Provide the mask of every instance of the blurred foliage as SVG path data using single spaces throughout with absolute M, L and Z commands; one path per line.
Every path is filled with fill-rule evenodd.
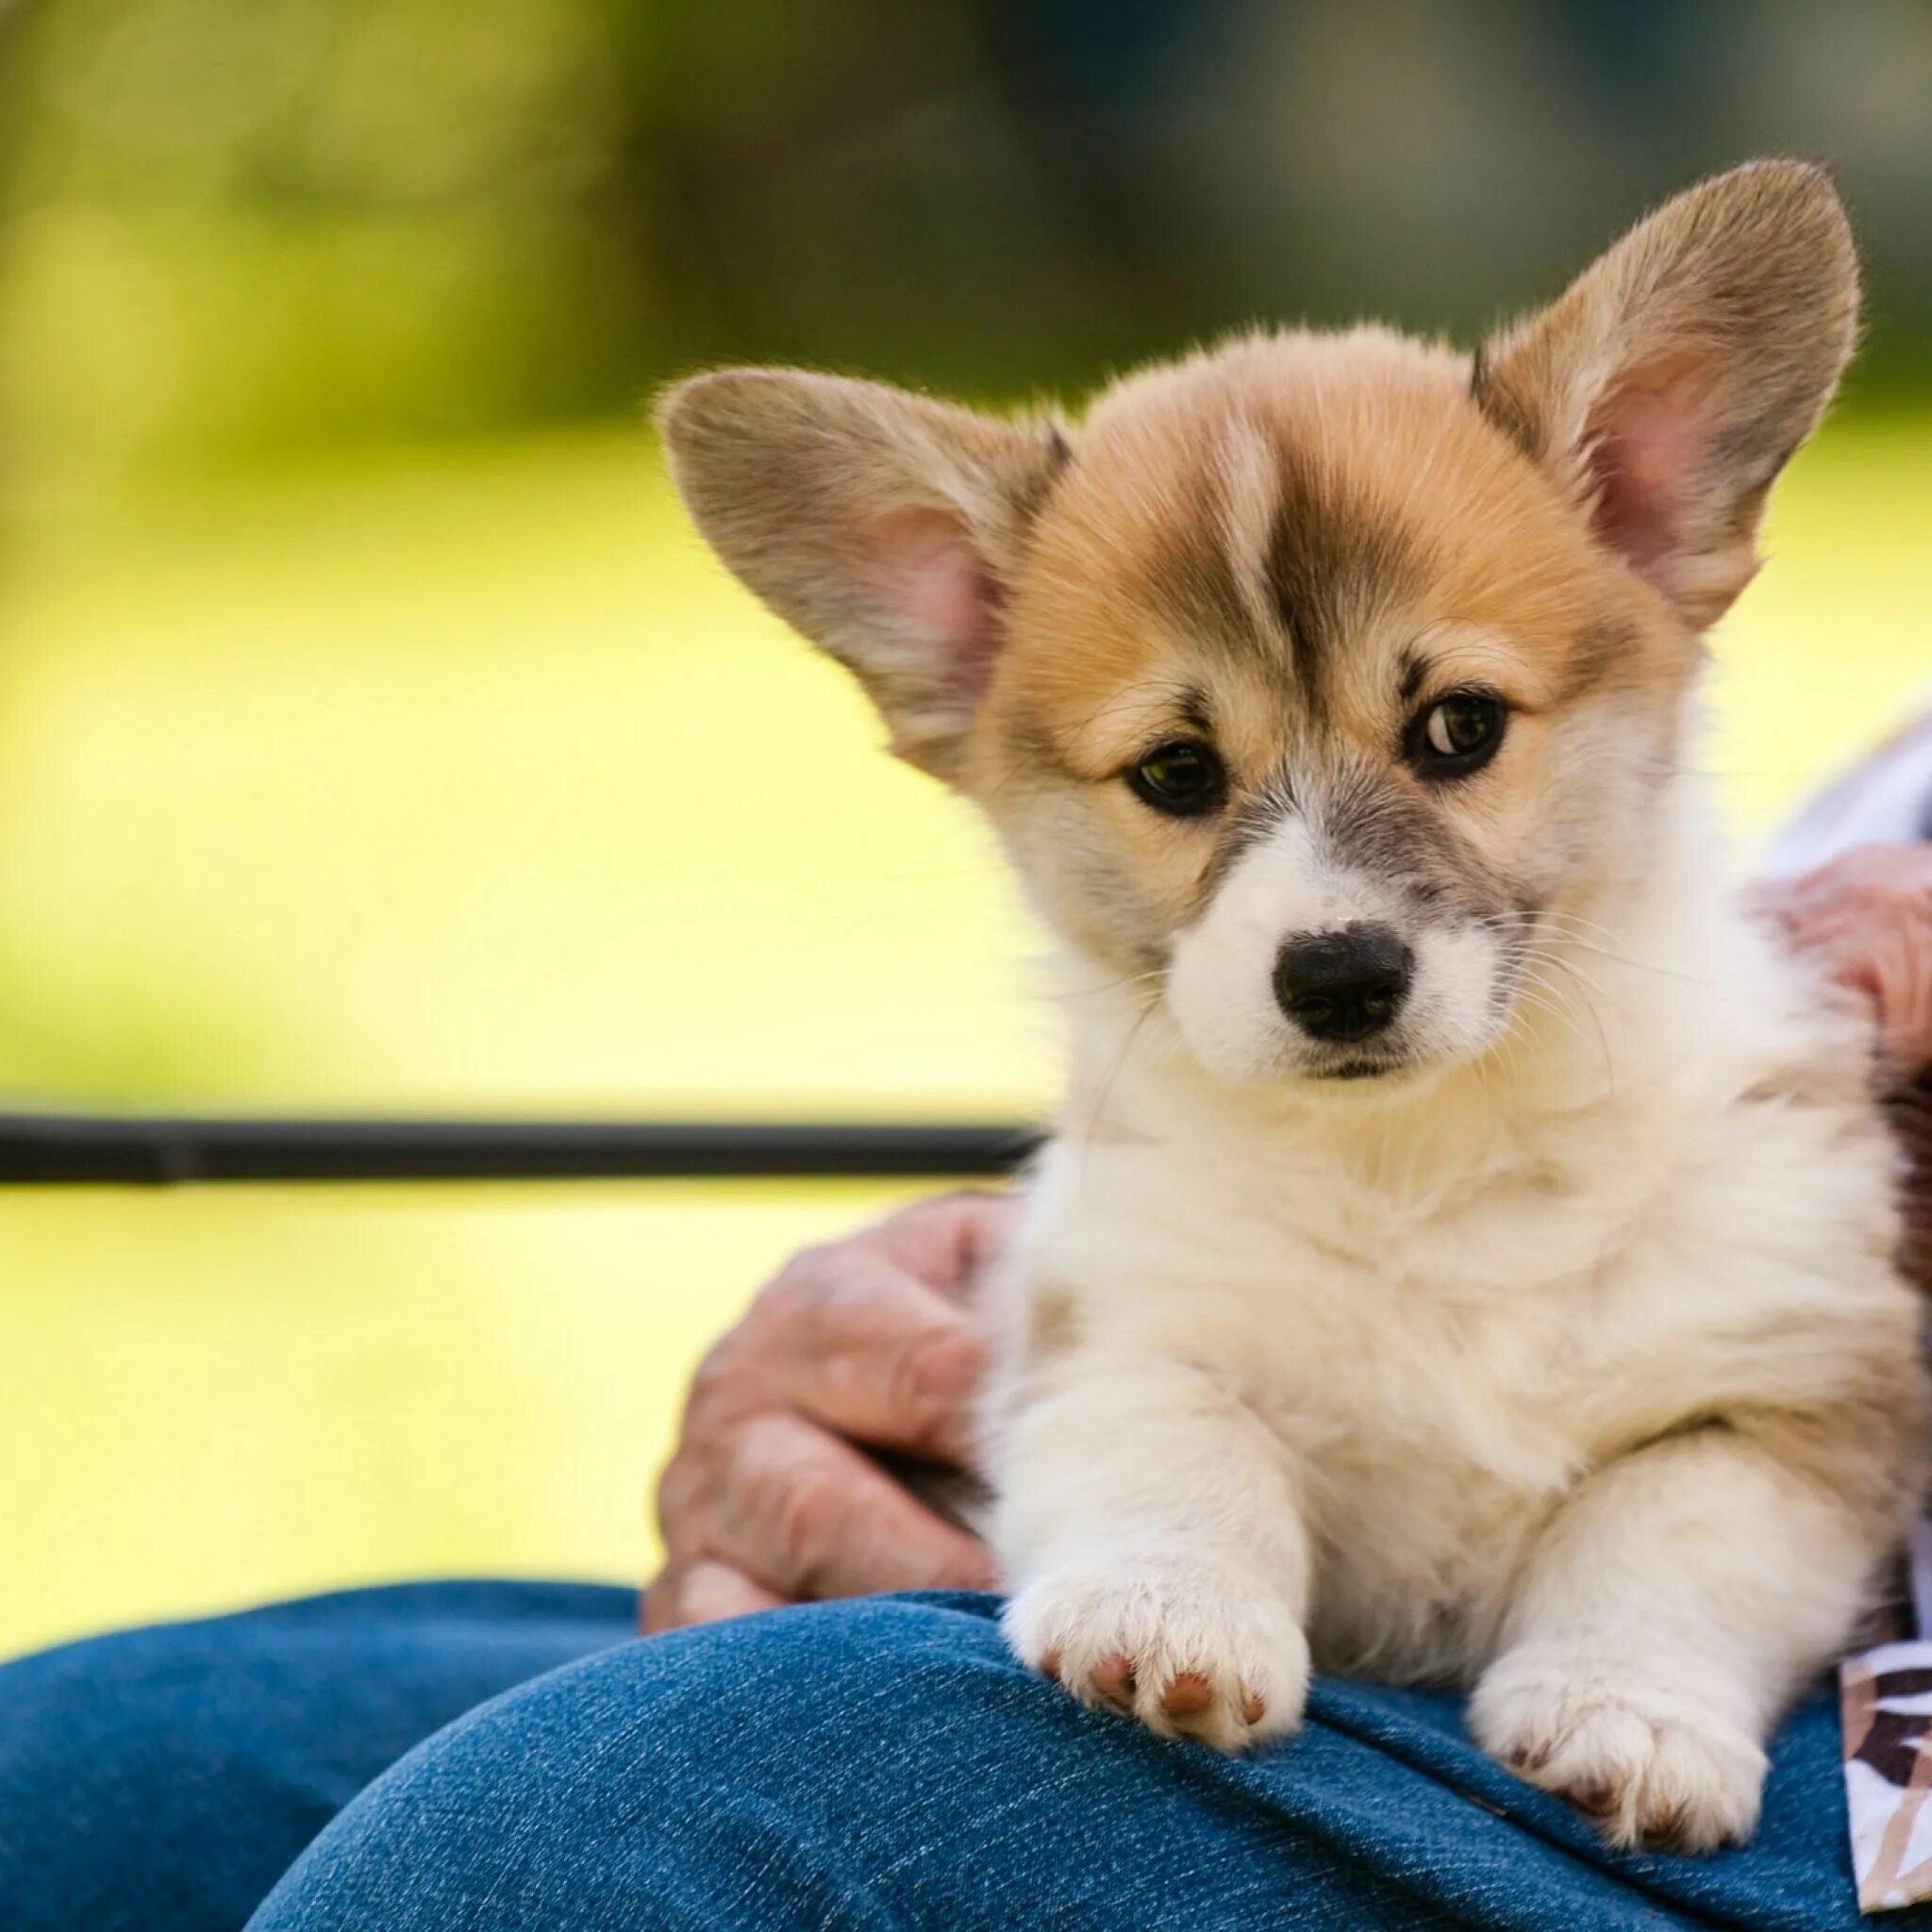
M 1932 292 L 1932 239 L 1920 214 L 1932 193 L 1932 9 L 1897 0 L 1821 8 L 1799 0 L 1607 0 L 1547 7 L 1372 0 L 1349 7 L 1261 0 L 17 0 L 0 19 L 0 467 L 16 498 L 326 442 L 444 437 L 628 409 L 666 372 L 702 358 L 789 356 L 998 393 L 1075 382 L 1184 338 L 1254 318 L 1392 309 L 1417 325 L 1467 326 L 1545 290 L 1648 200 L 1703 171 L 1766 148 L 1834 159 L 1858 208 L 1874 272 L 1877 381 L 1913 379 Z
M 52 481 L 147 458 L 227 461 L 306 441 L 470 432 L 510 420 L 606 409 L 625 390 L 652 327 L 636 250 L 604 207 L 624 143 L 625 46 L 584 0 L 58 0 L 18 9 L 8 30 L 8 225 L 0 251 L 0 407 L 14 476 Z

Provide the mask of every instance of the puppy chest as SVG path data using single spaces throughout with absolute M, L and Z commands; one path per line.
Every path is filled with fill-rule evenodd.
M 1303 1506 L 1314 1556 L 1309 1629 L 1327 1668 L 1379 1668 L 1407 1676 L 1458 1672 L 1482 1654 L 1513 1576 L 1543 1524 L 1588 1465 L 1589 1452 L 1557 1393 L 1559 1349 L 1539 1350 L 1522 1338 L 1507 1351 L 1486 1351 L 1467 1339 L 1454 1350 L 1438 1336 L 1434 1349 L 1363 1350 L 1341 1374 L 1297 1376 L 1264 1407 L 1271 1428 L 1300 1473 Z
M 1550 1324 L 1520 1324 L 1499 1335 L 1476 1325 L 1418 1319 L 1375 1332 L 1336 1337 L 1320 1352 L 1277 1364 L 1279 1375 L 1253 1389 L 1253 1399 L 1285 1450 L 1306 1473 L 1308 1508 L 1318 1527 L 1341 1542 L 1352 1535 L 1387 1537 L 1412 1543 L 1460 1540 L 1474 1523 L 1492 1521 L 1514 1507 L 1536 1507 L 1566 1488 L 1590 1457 L 1574 1354 Z

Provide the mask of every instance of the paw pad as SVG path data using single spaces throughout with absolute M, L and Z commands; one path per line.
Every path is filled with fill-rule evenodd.
M 1177 1568 L 1158 1573 L 1070 1573 L 1041 1577 L 1021 1591 L 1008 1609 L 1007 1629 L 1016 1652 L 1086 1705 L 1130 1715 L 1160 1734 L 1185 1736 L 1233 1752 L 1294 1727 L 1306 1692 L 1308 1651 L 1297 1621 L 1279 1598 L 1251 1578 Z

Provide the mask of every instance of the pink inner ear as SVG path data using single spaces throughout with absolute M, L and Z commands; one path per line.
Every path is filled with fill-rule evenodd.
M 1618 385 L 1593 411 L 1588 467 L 1594 491 L 1593 523 L 1598 535 L 1643 575 L 1657 576 L 1684 541 L 1683 522 L 1707 425 L 1694 366 L 1682 361 L 1674 366 L 1648 370 Z
M 1000 591 L 957 517 L 931 508 L 891 512 L 873 526 L 881 593 L 914 645 L 930 652 L 932 678 L 949 699 L 970 706 L 985 688 L 999 640 Z

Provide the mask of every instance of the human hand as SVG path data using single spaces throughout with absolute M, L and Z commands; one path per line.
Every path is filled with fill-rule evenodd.
M 642 1626 L 650 1633 L 799 1601 L 913 1588 L 990 1586 L 993 1570 L 985 1545 L 926 1507 L 859 1445 L 958 1466 L 968 1459 L 970 1407 L 984 1369 L 983 1335 L 969 1295 L 1015 1208 L 1007 1198 L 961 1192 L 917 1205 L 847 1240 L 807 1250 L 791 1259 L 704 1359 L 691 1384 L 678 1444 L 659 1481 L 657 1507 L 667 1557 L 644 1594 Z
M 1932 842 L 1858 847 L 1795 881 L 1765 888 L 1765 901 L 1801 946 L 1819 955 L 1834 980 L 1868 1000 L 1879 1026 L 1879 1082 L 1887 1115 L 1905 1162 L 1901 1192 L 1903 1223 L 1900 1262 L 1907 1276 L 1932 1295 Z
M 1818 955 L 1833 980 L 1869 1001 L 1879 1025 L 1881 1050 L 1889 1074 L 1911 1076 L 1932 1061 L 1932 842 L 1857 847 L 1797 879 L 1762 888 L 1763 900 L 1802 948 Z

